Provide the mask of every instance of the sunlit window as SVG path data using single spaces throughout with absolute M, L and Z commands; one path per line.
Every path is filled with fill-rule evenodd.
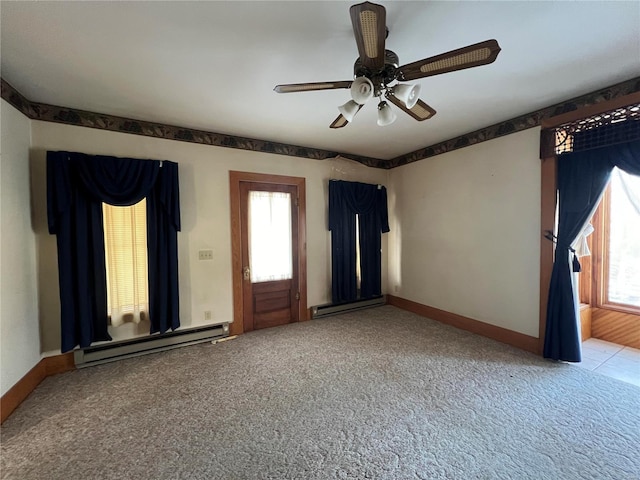
M 640 177 L 627 174 L 619 169 L 615 169 L 611 178 L 610 208 L 608 217 L 609 221 L 609 231 L 605 238 L 608 254 L 608 262 L 607 303 L 613 303 L 640 307 Z
M 148 273 L 146 200 L 144 199 L 133 206 L 121 207 L 103 204 L 103 216 L 104 226 L 108 313 L 110 317 L 112 326 L 118 326 L 126 322 L 139 322 L 148 316 Z
M 249 191 L 249 218 L 250 240 L 249 249 L 251 280 L 253 283 L 291 279 L 293 270 L 292 259 L 291 204 L 291 194 L 283 192 Z

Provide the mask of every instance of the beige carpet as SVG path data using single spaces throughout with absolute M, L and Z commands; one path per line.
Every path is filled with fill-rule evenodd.
M 387 306 L 337 317 L 255 332 L 218 345 L 204 344 L 48 377 L 1 427 L 1 478 L 22 479 L 544 479 L 640 479 L 640 388 L 569 365 L 552 363 L 511 347 Z

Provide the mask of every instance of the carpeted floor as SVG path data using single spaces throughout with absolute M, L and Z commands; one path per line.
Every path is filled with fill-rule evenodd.
M 640 388 L 569 365 L 551 363 L 517 349 L 387 306 L 331 318 L 254 332 L 217 345 L 204 344 L 62 374 L 45 380 L 1 427 L 1 478 L 24 479 L 509 479 L 640 479 Z

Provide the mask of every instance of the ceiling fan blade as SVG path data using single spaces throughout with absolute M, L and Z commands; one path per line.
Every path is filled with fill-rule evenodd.
M 335 129 L 342 128 L 349 124 L 349 123 L 346 119 L 341 113 L 330 125 L 330 128 Z
M 338 89 L 346 89 L 350 88 L 353 82 L 351 81 L 338 81 L 336 82 L 319 82 L 311 83 L 289 84 L 277 85 L 274 89 L 275 92 L 280 93 L 288 93 L 319 90 Z
M 385 55 L 386 21 L 386 11 L 383 6 L 367 2 L 354 5 L 350 8 L 350 14 L 355 37 L 359 53 L 363 66 L 372 70 L 377 70 L 384 67 Z
M 388 95 L 387 98 L 389 101 L 404 111 L 415 119 L 419 121 L 423 121 L 431 118 L 437 113 L 434 109 L 421 100 L 420 100 L 410 109 L 399 99 L 392 95 Z
M 342 128 L 346 126 L 346 125 L 350 123 L 341 113 L 330 125 L 330 128 L 335 129 Z M 358 108 L 354 114 L 354 116 L 362 109 L 364 105 L 358 105 Z
M 405 65 L 398 68 L 397 79 L 401 81 L 407 81 L 450 72 L 492 63 L 497 57 L 501 49 L 495 39 L 485 41 Z

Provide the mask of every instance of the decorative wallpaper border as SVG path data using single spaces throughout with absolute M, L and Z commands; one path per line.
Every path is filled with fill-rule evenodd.
M 544 119 L 640 91 L 640 76 L 549 107 L 539 110 L 442 142 L 387 160 L 274 142 L 263 140 L 167 125 L 33 102 L 27 99 L 1 77 L 1 97 L 31 119 L 81 126 L 179 141 L 262 152 L 320 160 L 341 156 L 373 168 L 390 169 L 503 136 L 538 126 Z
M 385 160 L 340 152 L 324 150 L 263 140 L 179 127 L 63 107 L 33 102 L 27 99 L 5 80 L 0 78 L 1 86 L 1 97 L 31 119 L 140 135 L 179 141 L 277 154 L 318 160 L 322 160 L 339 156 L 350 159 L 371 167 L 384 168 L 379 164 Z
M 499 123 L 470 133 L 405 154 L 388 161 L 389 165 L 384 168 L 393 168 L 462 148 L 541 125 L 542 120 L 602 102 L 617 98 L 640 91 L 640 76 L 621 83 L 595 91 L 585 95 Z

